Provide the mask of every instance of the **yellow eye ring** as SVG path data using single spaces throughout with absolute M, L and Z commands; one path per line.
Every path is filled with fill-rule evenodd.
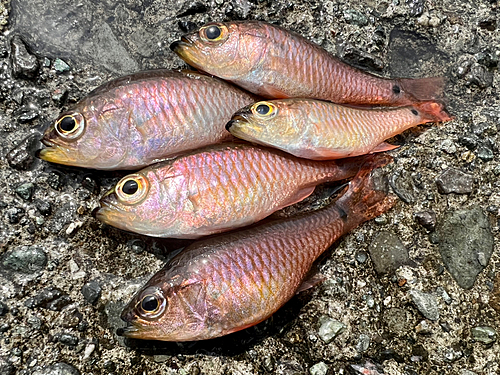
M 166 300 L 164 296 L 156 290 L 152 291 L 147 290 L 145 295 L 141 299 L 138 304 L 139 311 L 142 316 L 150 319 L 155 318 L 162 314 L 165 310 L 166 304 Z M 152 289 L 151 287 L 147 289 Z
M 79 113 L 74 113 L 61 116 L 55 123 L 55 129 L 58 134 L 62 137 L 68 140 L 74 140 L 78 138 L 82 135 L 85 128 L 85 121 L 83 116 Z
M 222 24 L 216 23 L 211 23 L 213 24 L 208 24 L 200 28 L 199 33 L 200 37 L 203 41 L 212 43 L 215 42 L 220 42 L 226 40 L 228 36 L 228 30 L 226 26 Z
M 258 102 L 254 104 L 251 108 L 252 113 L 256 116 L 262 118 L 269 118 L 274 117 L 277 113 L 277 107 L 273 104 L 269 102 L 261 101 L 263 102 Z
M 124 204 L 130 205 L 137 204 L 143 201 L 147 195 L 149 188 L 149 181 L 143 176 L 139 174 L 133 174 L 125 177 L 120 180 L 116 186 L 115 192 L 119 200 Z

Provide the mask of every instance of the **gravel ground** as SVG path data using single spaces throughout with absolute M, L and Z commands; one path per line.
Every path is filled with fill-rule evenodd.
M 52 375 L 93 374 L 409 374 L 500 374 L 500 260 L 499 256 L 500 182 L 500 108 L 498 63 L 500 56 L 498 5 L 496 0 L 367 0 L 363 1 L 215 0 L 211 2 L 175 0 L 0 0 L 0 374 Z M 350 63 L 384 76 L 420 77 L 442 75 L 449 80 L 446 92 L 448 106 L 455 119 L 449 123 L 408 131 L 392 140 L 403 146 L 392 153 L 396 161 L 386 168 L 391 187 L 400 199 L 393 210 L 349 234 L 324 256 L 318 268 L 328 277 L 322 285 L 297 296 L 269 320 L 248 330 L 207 342 L 177 344 L 126 340 L 116 335 L 121 308 L 133 294 L 162 264 L 172 251 L 186 244 L 177 240 L 153 240 L 119 231 L 96 221 L 91 214 L 103 192 L 122 176 L 118 172 L 99 172 L 51 165 L 34 158 L 41 132 L 61 110 L 110 78 L 143 69 L 184 66 L 167 46 L 194 25 L 228 19 L 263 19 L 297 31 Z M 298 208 L 323 203 L 324 190 Z

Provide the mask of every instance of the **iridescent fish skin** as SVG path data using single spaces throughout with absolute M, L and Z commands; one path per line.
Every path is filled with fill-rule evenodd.
M 304 97 L 327 100 L 337 103 L 360 105 L 377 105 L 400 106 L 411 105 L 417 101 L 438 99 L 441 95 L 444 82 L 441 78 L 409 79 L 389 79 L 381 78 L 352 67 L 329 54 L 326 50 L 298 35 L 274 25 L 259 21 L 236 21 L 234 22 L 210 23 L 202 27 L 197 31 L 186 35 L 171 45 L 171 49 L 190 65 L 198 69 L 232 82 L 250 91 L 266 98 Z
M 370 165 L 365 166 L 349 185 L 348 191 L 334 203 L 324 209 L 293 218 L 269 222 L 249 229 L 217 236 L 194 243 L 166 264 L 132 299 L 122 313 L 122 319 L 130 324 L 123 333 L 130 338 L 170 341 L 185 341 L 209 339 L 225 335 L 254 325 L 268 318 L 292 297 L 304 284 L 308 287 L 306 277 L 315 259 L 336 240 L 362 223 L 379 215 L 392 207 L 395 200 L 379 189 L 381 179 L 369 177 L 370 170 L 391 160 L 388 156 L 379 154 Z
M 61 115 L 46 132 L 42 141 L 48 147 L 40 151 L 40 158 L 55 163 L 97 169 L 139 169 L 143 167 L 186 151 L 228 140 L 232 137 L 225 131 L 224 126 L 236 110 L 256 100 L 253 96 L 219 79 L 192 72 L 180 72 L 164 70 L 155 70 L 118 78 L 98 88 L 70 109 Z
M 277 148 L 299 157 L 320 160 L 341 158 L 366 154 L 371 152 L 386 151 L 397 147 L 383 142 L 383 141 L 419 124 L 446 121 L 451 119 L 440 103 L 434 102 L 425 102 L 406 107 L 394 108 L 365 109 L 348 107 L 325 101 L 306 99 L 283 99 L 279 100 L 262 101 L 246 107 L 236 113 L 225 127 L 236 137 L 252 142 Z
M 343 161 L 320 162 L 297 158 L 277 150 L 241 144 L 217 145 L 155 165 L 123 178 L 115 187 L 101 199 L 101 206 L 96 215 L 99 220 L 121 229 L 156 237 L 195 238 L 232 229 L 253 223 L 284 207 L 295 203 L 310 195 L 316 186 L 322 182 L 346 179 L 355 176 L 365 157 L 354 158 Z

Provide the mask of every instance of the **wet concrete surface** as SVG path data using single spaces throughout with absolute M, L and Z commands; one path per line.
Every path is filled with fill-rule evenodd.
M 0 374 L 362 374 L 499 374 L 500 348 L 497 338 L 500 327 L 499 229 L 500 215 L 500 111 L 499 80 L 500 37 L 497 1 L 429 0 L 305 1 L 256 1 L 78 0 L 0 0 L 0 274 Z M 211 341 L 181 344 L 128 340 L 115 334 L 123 324 L 119 318 L 122 307 L 145 281 L 157 271 L 174 250 L 185 246 L 188 241 L 147 239 L 100 224 L 92 215 L 99 198 L 124 173 L 93 171 L 47 164 L 34 157 L 42 131 L 60 112 L 99 85 L 124 73 L 153 68 L 177 68 L 186 66 L 167 47 L 194 24 L 228 19 L 263 19 L 298 32 L 355 65 L 387 77 L 421 77 L 441 75 L 447 78 L 446 101 L 454 120 L 443 125 L 425 126 L 404 133 L 392 140 L 402 146 L 391 153 L 396 161 L 385 168 L 400 202 L 389 213 L 366 224 L 342 239 L 322 258 L 319 269 L 327 277 L 324 283 L 295 297 L 269 320 L 245 331 Z M 404 260 L 386 265 L 371 251 L 378 244 L 397 243 Z M 324 190 L 297 207 L 318 206 L 324 199 Z M 383 248 L 388 255 L 398 249 Z

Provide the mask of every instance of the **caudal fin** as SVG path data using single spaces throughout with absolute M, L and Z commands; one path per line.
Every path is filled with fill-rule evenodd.
M 442 103 L 434 101 L 427 101 L 425 102 L 417 103 L 413 106 L 415 110 L 420 111 L 422 118 L 428 122 L 443 122 L 452 120 L 453 118 L 447 111 Z
M 445 86 L 445 79 L 442 77 L 430 77 L 428 78 L 413 79 L 407 78 L 402 78 L 397 80 L 400 86 L 402 91 L 414 97 L 418 101 L 441 100 L 443 99 L 444 90 Z
M 350 183 L 346 192 L 338 199 L 336 203 L 347 215 L 346 221 L 349 228 L 354 228 L 364 222 L 372 219 L 378 216 L 392 208 L 396 201 L 395 197 L 388 195 L 388 183 L 386 177 L 374 170 L 390 163 L 393 159 L 389 155 L 383 154 L 375 154 L 370 157 Z

